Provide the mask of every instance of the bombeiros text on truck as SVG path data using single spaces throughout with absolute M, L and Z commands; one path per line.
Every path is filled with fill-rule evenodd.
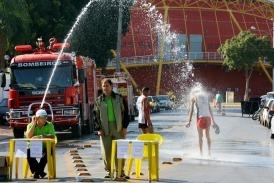
M 48 120 L 53 122 L 56 131 L 72 132 L 73 137 L 79 137 L 84 133 L 89 133 L 93 132 L 93 109 L 95 98 L 97 97 L 96 64 L 92 59 L 78 55 L 72 52 L 61 52 L 62 48 L 69 49 L 69 43 L 58 43 L 54 37 L 49 40 L 49 45 L 47 48 L 40 37 L 36 42 L 37 48 L 33 49 L 31 45 L 19 45 L 14 48 L 18 54 L 12 58 L 10 65 L 10 85 L 8 103 L 9 108 L 8 119 L 10 125 L 13 129 L 14 137 L 23 137 L 27 125 L 31 120 L 31 118 L 39 108 L 45 109 L 48 114 Z M 52 79 L 49 83 L 49 79 L 52 74 Z

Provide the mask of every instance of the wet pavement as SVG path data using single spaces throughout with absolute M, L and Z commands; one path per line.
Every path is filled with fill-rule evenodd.
M 154 130 L 164 137 L 164 142 L 160 147 L 160 180 L 157 182 L 168 182 L 173 183 L 185 182 L 189 183 L 196 182 L 207 182 L 216 183 L 223 182 L 228 183 L 256 182 L 264 183 L 273 182 L 274 178 L 274 141 L 270 139 L 270 130 L 260 125 L 258 121 L 253 120 L 247 116 L 242 117 L 241 111 L 238 107 L 226 108 L 225 115 L 215 115 L 215 121 L 219 124 L 221 132 L 218 136 L 211 130 L 212 144 L 212 150 L 211 157 L 207 156 L 207 148 L 204 139 L 204 156 L 199 156 L 197 133 L 194 122 L 189 129 L 184 127 L 187 111 L 185 110 L 164 111 L 152 114 L 152 120 L 154 124 Z M 73 182 L 77 181 L 96 182 L 113 182 L 103 178 L 105 174 L 100 152 L 100 144 L 97 136 L 90 135 L 78 140 L 68 140 L 60 141 L 57 147 L 57 179 L 50 180 L 54 182 Z M 147 167 L 147 162 L 144 160 L 142 171 L 144 174 L 140 179 L 136 179 L 134 175 L 131 175 L 131 179 L 127 182 L 148 182 Z M 136 121 L 129 124 L 127 139 L 135 139 L 138 134 L 137 123 Z M 84 166 L 81 170 L 73 158 L 72 151 L 76 151 L 83 162 Z M 0 147 L 0 151 L 6 150 L 5 139 Z M 20 179 L 15 181 L 31 182 L 31 179 Z M 47 182 L 47 179 L 43 179 L 38 182 Z M 174 161 L 174 158 L 178 160 L 182 159 L 182 161 Z

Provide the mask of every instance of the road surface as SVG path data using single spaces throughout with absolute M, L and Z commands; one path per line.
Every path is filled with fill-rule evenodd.
M 219 124 L 221 132 L 218 136 L 211 130 L 212 144 L 212 153 L 211 157 L 199 155 L 197 131 L 196 132 L 195 119 L 189 129 L 184 127 L 187 117 L 187 109 L 168 111 L 164 111 L 152 114 L 152 119 L 155 131 L 164 137 L 164 142 L 160 147 L 160 178 L 159 182 L 166 182 L 175 183 L 184 182 L 191 183 L 195 182 L 228 183 L 240 183 L 244 182 L 253 183 L 269 183 L 274 181 L 274 141 L 270 139 L 270 130 L 260 125 L 258 121 L 254 121 L 247 115 L 242 116 L 240 109 L 236 107 L 232 108 L 226 108 L 225 115 L 218 115 L 214 111 L 215 121 Z M 52 182 L 71 182 L 80 181 L 111 182 L 103 178 L 105 174 L 100 153 L 100 144 L 97 136 L 93 135 L 87 135 L 80 139 L 74 140 L 61 140 L 57 147 L 57 178 Z M 90 175 L 81 175 L 76 171 L 69 152 L 76 149 L 82 158 Z M 137 121 L 130 123 L 128 130 L 128 139 L 134 139 L 138 134 Z M 0 154 L 4 154 L 8 152 L 8 142 L 9 134 L 5 138 L 0 141 Z M 144 170 L 145 175 L 140 179 L 136 179 L 132 174 L 129 182 L 147 182 L 146 170 Z M 29 178 L 24 180 L 22 177 L 15 181 L 34 182 Z M 38 182 L 47 182 L 47 179 L 39 179 Z M 173 158 L 182 159 L 182 161 L 174 161 Z M 146 168 L 147 163 L 143 163 L 143 169 Z M 4 130 L 0 128 L 2 135 Z M 206 143 L 204 153 L 206 154 Z

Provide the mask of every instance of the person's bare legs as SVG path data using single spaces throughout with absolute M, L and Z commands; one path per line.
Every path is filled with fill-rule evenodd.
M 199 141 L 200 155 L 203 156 L 203 129 L 202 129 L 198 127 L 197 128 L 198 133 Z
M 218 102 L 217 105 L 217 113 L 221 113 L 221 102 Z
M 211 156 L 211 144 L 210 131 L 210 125 L 209 127 L 205 129 L 206 138 L 207 138 L 208 152 L 208 156 Z

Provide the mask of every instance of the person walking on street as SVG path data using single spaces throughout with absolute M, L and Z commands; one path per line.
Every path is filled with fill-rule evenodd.
M 215 97 L 215 100 L 217 109 L 217 113 L 220 114 L 222 111 L 222 106 L 223 98 L 219 91 L 218 91 Z
M 187 128 L 189 128 L 191 123 L 192 115 L 193 115 L 194 107 L 196 107 L 197 111 L 197 127 L 199 142 L 200 155 L 202 156 L 203 154 L 203 134 L 205 131 L 205 135 L 207 140 L 208 151 L 208 155 L 211 156 L 211 148 L 210 127 L 211 123 L 214 129 L 215 129 L 215 133 L 218 134 L 219 132 L 219 127 L 216 123 L 213 117 L 213 115 L 209 100 L 209 96 L 206 92 L 202 90 L 202 87 L 196 87 L 191 91 L 190 100 L 190 110 L 188 119 L 188 123 L 186 125 Z
M 55 132 L 54 125 L 50 122 L 47 121 L 47 113 L 44 109 L 40 109 L 36 112 L 35 116 L 32 117 L 32 121 L 27 126 L 26 137 L 29 138 L 50 138 L 55 139 L 55 143 L 57 142 L 57 138 L 55 134 Z M 42 156 L 39 162 L 35 158 L 30 156 L 30 150 L 28 147 L 27 152 L 27 158 L 29 165 L 31 171 L 35 179 L 43 178 L 47 175 L 44 171 L 44 169 L 47 163 L 47 152 L 46 148 L 43 147 Z
M 101 148 L 103 156 L 104 164 L 107 174 L 104 178 L 111 178 L 110 172 L 111 168 L 111 158 L 112 144 L 112 140 L 122 139 L 126 138 L 128 124 L 129 124 L 128 110 L 127 101 L 123 100 L 122 96 L 118 94 L 113 91 L 112 81 L 108 78 L 104 78 L 101 83 L 102 87 L 102 94 L 96 99 L 95 110 L 96 117 L 97 121 L 96 129 L 100 138 L 101 144 Z M 116 177 L 116 180 L 121 181 L 126 181 L 129 177 L 124 174 L 123 170 L 121 177 Z M 116 160 L 116 166 L 117 164 L 117 158 Z
M 138 97 L 136 104 L 138 111 L 138 127 L 142 133 L 153 133 L 153 128 L 152 123 L 150 117 L 150 106 L 147 98 L 150 92 L 150 90 L 148 87 L 144 87 L 142 90 L 142 94 Z

